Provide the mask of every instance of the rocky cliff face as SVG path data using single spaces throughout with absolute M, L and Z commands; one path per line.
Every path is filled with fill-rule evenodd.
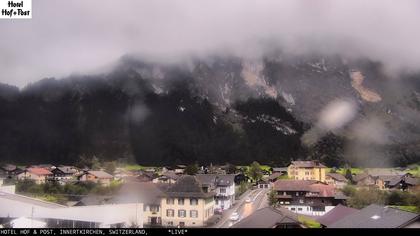
M 366 60 L 347 60 L 340 57 L 313 55 L 299 56 L 275 54 L 260 59 L 247 59 L 225 56 L 217 56 L 202 58 L 192 58 L 175 63 L 159 63 L 125 57 L 111 74 L 83 77 L 73 77 L 62 80 L 46 79 L 28 86 L 20 91 L 4 85 L 0 91 L 0 104 L 1 110 L 0 125 L 2 129 L 0 151 L 1 158 L 25 162 L 38 161 L 61 162 L 74 162 L 81 155 L 95 155 L 105 159 L 112 159 L 133 157 L 141 164 L 200 163 L 231 163 L 245 164 L 254 160 L 282 165 L 295 158 L 318 158 L 334 166 L 348 162 L 361 165 L 402 165 L 419 161 L 420 119 L 420 75 L 387 76 L 380 64 Z M 340 113 L 340 106 L 332 114 L 324 111 L 334 101 L 351 101 L 351 113 Z M 305 137 L 316 134 L 310 143 L 305 143 Z M 330 121 L 338 125 L 320 125 Z

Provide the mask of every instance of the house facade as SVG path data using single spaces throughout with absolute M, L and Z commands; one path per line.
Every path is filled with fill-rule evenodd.
M 44 168 L 34 167 L 32 167 L 25 170 L 25 171 L 17 175 L 17 179 L 19 180 L 23 180 L 27 179 L 35 181 L 36 184 L 42 184 L 46 182 L 48 180 L 52 178 L 53 174 L 53 173 L 48 170 Z
M 200 183 L 196 177 L 186 175 L 179 178 L 177 182 L 169 187 L 165 192 L 161 198 L 162 225 L 170 227 L 202 227 L 206 225 L 206 223 L 214 214 L 215 205 L 214 198 L 215 193 L 211 192 L 208 193 L 204 192 Z
M 59 182 L 60 184 L 64 184 L 73 179 L 75 179 L 75 177 L 78 173 L 78 169 L 74 167 L 70 166 L 59 166 L 51 171 L 53 174 L 53 180 Z
M 327 167 L 317 161 L 292 161 L 288 168 L 288 175 L 290 179 L 299 180 L 314 180 L 322 182 L 325 182 L 326 172 Z
M 211 174 L 201 174 L 196 176 L 202 185 L 205 192 L 209 192 L 213 191 L 216 194 L 214 198 L 215 200 L 215 209 L 225 210 L 231 208 L 235 200 L 235 175 L 229 175 L 223 174 L 225 175 Z
M 327 173 L 326 176 L 325 181 L 327 184 L 335 186 L 335 187 L 340 189 L 347 185 L 348 181 L 343 175 L 336 173 Z
M 152 180 L 153 183 L 157 183 L 172 184 L 176 183 L 176 182 L 180 176 L 174 171 L 167 171 L 163 173 L 162 172 L 161 176 L 157 177 L 153 179 Z
M 113 176 L 103 171 L 88 171 L 79 176 L 79 181 L 88 181 L 101 184 L 101 185 L 105 186 L 109 186 L 113 179 Z
M 322 215 L 334 208 L 336 205 L 345 203 L 346 198 L 337 192 L 334 186 L 316 181 L 300 180 L 277 180 L 274 184 L 273 188 L 277 193 L 276 197 L 279 205 L 288 209 L 293 212 L 306 215 L 311 215 L 315 216 Z

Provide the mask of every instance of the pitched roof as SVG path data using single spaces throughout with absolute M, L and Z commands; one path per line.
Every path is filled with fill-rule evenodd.
M 281 176 L 282 176 L 282 174 L 277 172 L 272 174 L 267 178 L 270 180 L 274 180 Z
M 274 190 L 279 191 L 310 191 L 310 185 L 316 182 L 317 181 L 307 180 L 276 180 L 278 181 L 274 182 Z
M 110 174 L 104 171 L 88 171 L 88 175 L 89 174 L 93 175 L 101 179 L 110 179 L 114 177 Z
M 229 186 L 235 183 L 234 182 L 235 175 L 231 174 L 221 174 L 223 175 L 215 174 L 197 174 L 196 177 L 200 182 L 201 184 L 206 185 L 210 185 L 215 186 L 213 185 L 220 186 Z
M 66 174 L 73 174 L 77 172 L 77 171 L 74 167 L 68 166 L 60 166 L 58 167 L 54 170 L 58 170 Z
M 358 182 L 370 176 L 369 174 L 365 173 L 361 173 L 359 174 L 355 174 L 357 175 L 353 176 L 353 181 Z
M 6 171 L 13 171 L 17 169 L 17 166 L 15 165 L 10 164 L 6 164 L 2 166 L 1 165 L 1 169 L 2 169 Z
M 345 182 L 347 182 L 347 179 L 342 175 L 338 173 L 328 173 L 325 175 L 329 176 L 334 179 L 338 181 Z
M 161 175 L 171 179 L 176 180 L 179 178 L 179 174 L 178 176 L 174 171 L 169 171 L 165 172 Z
M 278 208 L 278 209 L 271 207 L 266 207 L 258 210 L 253 213 L 239 222 L 233 225 L 232 228 L 273 228 L 280 224 L 293 224 L 300 225 L 298 218 L 296 214 L 283 208 Z
M 123 184 L 117 194 L 112 200 L 112 202 L 121 204 L 122 203 L 141 203 L 151 205 L 160 205 L 160 198 L 164 193 L 164 185 L 160 184 L 156 184 L 149 182 L 140 182 L 130 181 Z
M 336 190 L 334 186 L 321 183 L 314 183 L 309 186 L 309 189 L 312 195 L 314 193 L 319 197 L 334 197 L 336 194 Z
M 341 219 L 353 213 L 358 211 L 358 209 L 352 208 L 347 207 L 340 204 L 339 204 L 331 210 L 322 216 L 316 219 L 319 223 L 327 227 Z
M 36 167 L 32 167 L 27 169 L 27 172 L 38 175 L 53 175 L 51 174 L 53 173 L 48 170 L 44 168 Z
M 371 175 L 374 176 L 395 175 L 393 176 L 399 175 L 401 176 L 407 174 L 407 172 L 393 169 L 385 168 L 387 169 L 381 168 L 370 168 L 372 169 L 367 169 L 366 172 Z
M 310 168 L 317 167 L 322 168 L 326 168 L 326 166 L 317 161 L 293 161 L 292 160 L 291 165 L 297 166 L 295 167 Z
M 275 167 L 274 169 L 273 167 L 273 172 L 287 172 L 288 170 L 288 168 L 286 167 Z
M 411 185 L 420 185 L 420 178 L 408 177 L 405 178 L 405 183 Z
M 205 193 L 203 192 L 201 184 L 195 176 L 185 175 L 179 178 L 176 183 L 175 183 L 168 187 L 169 188 L 165 191 L 165 195 L 171 197 L 190 197 L 205 198 L 209 197 L 214 196 L 214 193 Z
M 419 215 L 414 213 L 404 211 L 397 209 L 372 204 L 360 210 L 348 215 L 336 222 L 330 225 L 330 228 L 398 228 L 403 227 L 408 224 L 418 219 L 419 219 Z

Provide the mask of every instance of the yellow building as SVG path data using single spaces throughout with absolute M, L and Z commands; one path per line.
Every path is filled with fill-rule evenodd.
M 314 180 L 324 182 L 326 181 L 326 169 L 327 167 L 317 161 L 292 161 L 288 168 L 288 174 L 289 178 L 297 180 Z
M 198 227 L 205 226 L 207 221 L 214 215 L 214 208 L 215 204 L 214 199 L 214 193 L 204 192 L 199 181 L 193 176 L 186 175 L 179 178 L 177 182 L 169 187 L 165 192 L 164 196 L 161 199 L 161 204 L 162 226 Z

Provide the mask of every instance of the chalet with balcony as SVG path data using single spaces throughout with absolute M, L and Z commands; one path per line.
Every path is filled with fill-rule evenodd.
M 277 180 L 274 184 L 273 188 L 277 193 L 278 204 L 296 213 L 308 215 L 322 215 L 332 209 L 339 204 L 345 204 L 346 198 L 342 193 L 335 189 L 335 187 L 318 181 L 308 180 Z

